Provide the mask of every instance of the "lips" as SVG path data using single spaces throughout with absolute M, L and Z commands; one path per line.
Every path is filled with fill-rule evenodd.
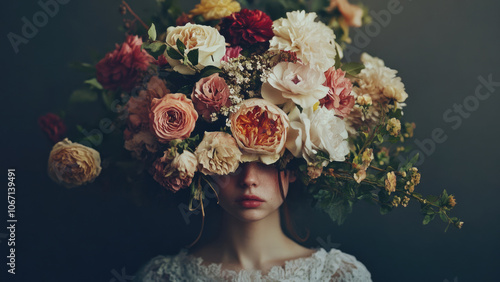
M 245 208 L 256 208 L 260 206 L 265 201 L 257 196 L 253 195 L 245 195 L 240 198 L 239 198 L 235 201 L 240 205 Z

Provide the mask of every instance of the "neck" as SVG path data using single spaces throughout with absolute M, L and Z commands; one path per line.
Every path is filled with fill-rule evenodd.
M 221 255 L 220 260 L 224 263 L 231 264 L 235 264 L 245 269 L 260 269 L 265 268 L 265 265 L 274 260 L 279 260 L 278 254 L 283 254 L 292 247 L 295 243 L 284 234 L 281 228 L 280 223 L 279 211 L 277 210 L 272 214 L 268 215 L 265 219 L 251 222 L 245 222 L 237 219 L 226 213 L 224 213 L 222 228 L 217 244 Z

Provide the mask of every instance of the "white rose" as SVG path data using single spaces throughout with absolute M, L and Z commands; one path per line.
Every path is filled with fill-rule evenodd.
M 316 13 L 306 13 L 303 11 L 287 12 L 287 18 L 282 18 L 273 22 L 273 31 L 275 35 L 270 41 L 270 51 L 282 50 L 295 52 L 297 56 L 303 63 L 311 65 L 314 68 L 323 72 L 327 70 L 335 64 L 336 47 L 335 42 L 335 35 L 332 29 L 321 22 L 315 21 L 317 17 Z
M 207 66 L 212 65 L 218 67 L 220 66 L 220 62 L 225 53 L 225 39 L 214 27 L 207 26 L 188 23 L 184 26 L 170 27 L 167 30 L 167 34 L 166 41 L 168 45 L 177 50 L 176 43 L 178 38 L 186 47 L 185 54 L 194 49 L 199 49 L 198 63 L 197 68 L 201 69 Z M 167 61 L 174 69 L 176 71 L 183 74 L 194 74 L 195 70 L 184 64 L 179 60 L 172 59 L 166 54 Z
M 311 107 L 303 110 L 301 114 L 296 107 L 289 115 L 290 121 L 290 128 L 287 139 L 286 148 L 296 157 L 303 157 L 308 163 L 318 163 L 317 155 L 320 150 L 329 155 L 329 161 L 344 161 L 346 156 L 349 152 L 348 142 L 346 140 L 348 136 L 344 121 L 340 118 L 335 116 L 335 112 L 322 107 L 315 110 Z M 325 166 L 329 163 L 323 160 L 322 165 Z
M 262 85 L 261 94 L 264 99 L 278 105 L 283 104 L 290 100 L 304 108 L 311 107 L 328 94 L 329 88 L 323 85 L 326 80 L 324 72 L 312 68 L 308 65 L 304 65 L 299 63 L 281 62 L 274 67 L 267 80 L 268 81 Z

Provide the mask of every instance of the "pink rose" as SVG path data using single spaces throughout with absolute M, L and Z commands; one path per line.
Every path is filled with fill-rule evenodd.
M 179 155 L 175 150 L 170 149 L 164 152 L 164 156 L 158 159 L 154 162 L 151 170 L 154 179 L 164 187 L 174 192 L 175 192 L 190 185 L 197 169 L 197 159 L 193 153 L 186 151 Z
M 243 153 L 242 161 L 246 162 L 259 160 L 266 164 L 271 164 L 277 161 L 284 152 L 287 134 L 289 127 L 289 119 L 285 112 L 270 102 L 263 99 L 254 98 L 245 100 L 240 104 L 240 108 L 230 116 L 232 134 Z
M 96 72 L 97 79 L 105 89 L 115 90 L 119 88 L 125 91 L 129 91 L 133 89 L 137 82 L 141 73 L 147 70 L 150 64 L 154 62 L 154 58 L 148 54 L 145 50 L 141 50 L 142 43 L 142 39 L 136 36 L 129 35 L 126 40 L 122 45 L 117 45 L 115 50 L 107 54 L 104 58 L 100 60 L 96 66 Z
M 334 66 L 325 72 L 326 79 L 325 86 L 329 87 L 329 91 L 327 95 L 320 100 L 320 105 L 324 106 L 329 110 L 335 110 L 335 114 L 340 117 L 344 118 L 348 116 L 354 106 L 355 102 L 354 96 L 350 95 L 353 86 L 349 79 L 345 77 L 345 73 L 340 69 L 335 70 Z
M 157 76 L 153 76 L 148 83 L 146 89 L 139 91 L 138 96 L 130 98 L 126 106 L 128 113 L 128 129 L 133 132 L 137 132 L 141 130 L 149 130 L 149 108 L 152 98 L 161 98 L 170 92 L 166 87 L 165 82 Z
M 157 137 L 160 142 L 165 143 L 175 139 L 184 139 L 188 138 L 194 129 L 198 114 L 194 108 L 192 101 L 183 94 L 166 94 L 162 99 L 155 98 L 151 101 L 150 114 L 149 114 L 151 130 Z
M 211 114 L 219 112 L 222 106 L 226 106 L 227 107 L 231 106 L 231 101 L 228 99 L 230 94 L 229 89 L 224 79 L 220 77 L 218 72 L 207 77 L 200 79 L 196 84 L 191 97 L 194 104 L 195 108 L 200 115 L 207 121 L 211 121 Z

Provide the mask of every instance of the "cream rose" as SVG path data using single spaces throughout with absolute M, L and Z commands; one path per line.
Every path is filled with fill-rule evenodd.
M 340 118 L 336 116 L 334 111 L 331 111 L 323 107 L 317 109 L 309 108 L 303 110 L 301 114 L 297 108 L 290 112 L 290 129 L 287 139 L 286 148 L 296 157 L 303 157 L 307 162 L 315 164 L 320 162 L 324 166 L 328 165 L 328 161 L 322 161 L 317 157 L 318 151 L 327 153 L 329 157 L 329 161 L 344 161 L 346 156 L 349 152 L 348 142 L 346 140 L 348 136 L 344 121 Z
M 220 62 L 225 53 L 225 39 L 214 27 L 188 23 L 185 26 L 169 27 L 167 31 L 166 43 L 176 50 L 178 50 L 176 44 L 178 38 L 186 47 L 185 54 L 194 49 L 198 49 L 198 63 L 197 68 L 200 69 L 210 65 L 218 67 L 220 66 Z M 182 60 L 173 59 L 166 54 L 165 55 L 168 62 L 174 69 L 176 71 L 183 74 L 194 74 L 195 70 L 188 66 L 183 64 Z
M 285 112 L 271 103 L 262 99 L 255 98 L 243 101 L 237 111 L 230 116 L 231 128 L 232 134 L 243 153 L 242 161 L 246 162 L 255 161 L 260 161 L 266 164 L 271 164 L 277 161 L 284 152 L 286 139 L 289 127 L 289 120 Z
M 285 62 L 281 62 L 274 67 L 268 77 L 267 82 L 262 85 L 261 94 L 263 98 L 275 104 L 283 104 L 290 100 L 304 108 L 311 107 L 328 94 L 329 88 L 323 85 L 326 80 L 325 74 L 321 71 L 313 69 L 309 66 L 298 63 Z
M 92 148 L 76 143 L 71 142 L 67 137 L 64 140 L 59 142 L 54 145 L 50 153 L 48 163 L 48 174 L 54 181 L 65 186 L 65 187 L 70 188 L 86 184 L 94 181 L 101 171 L 101 161 L 99 153 Z
M 203 139 L 196 149 L 195 154 L 199 163 L 199 170 L 206 175 L 226 175 L 233 172 L 238 168 L 242 154 L 235 139 L 230 134 L 223 132 L 206 132 Z
M 157 137 L 160 142 L 165 143 L 175 139 L 185 139 L 189 137 L 195 126 L 198 114 L 194 108 L 192 101 L 183 94 L 168 94 L 160 99 L 154 98 L 151 102 L 150 116 L 149 114 L 151 130 Z

